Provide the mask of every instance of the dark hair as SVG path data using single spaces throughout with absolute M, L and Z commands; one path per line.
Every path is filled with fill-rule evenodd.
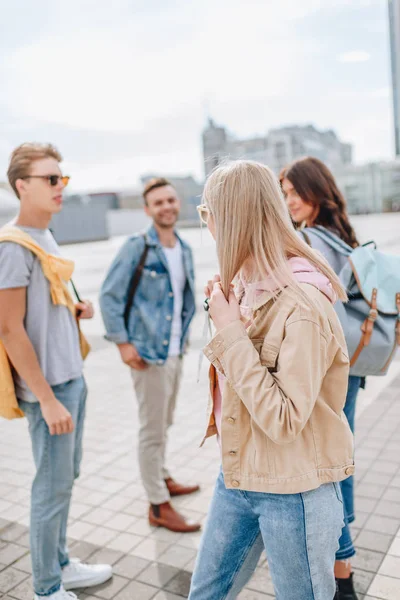
M 166 186 L 171 186 L 173 187 L 170 181 L 165 178 L 161 177 L 157 177 L 150 179 L 145 185 L 143 192 L 143 197 L 146 204 L 147 204 L 147 195 L 152 191 L 155 189 Z
M 288 179 L 304 202 L 316 208 L 318 212 L 314 220 L 314 224 L 323 226 L 337 234 L 342 240 L 353 248 L 359 245 L 354 231 L 349 220 L 346 202 L 336 183 L 332 173 L 322 161 L 312 157 L 307 157 L 295 161 L 281 171 L 279 179 L 282 185 L 283 179 Z

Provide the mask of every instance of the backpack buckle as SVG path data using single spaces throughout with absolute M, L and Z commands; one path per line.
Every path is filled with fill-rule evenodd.
M 375 322 L 378 317 L 378 312 L 376 308 L 371 308 L 369 312 L 368 319 L 369 320 L 373 322 Z

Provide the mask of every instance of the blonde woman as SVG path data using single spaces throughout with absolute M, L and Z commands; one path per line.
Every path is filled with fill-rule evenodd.
M 189 600 L 218 600 L 235 598 L 250 577 L 261 551 L 265 548 L 277 600 L 332 600 L 335 594 L 334 561 L 343 522 L 343 505 L 339 483 L 354 471 L 352 434 L 343 413 L 349 369 L 346 345 L 333 305 L 337 298 L 345 300 L 346 296 L 337 277 L 322 257 L 298 237 L 293 227 L 277 181 L 268 167 L 249 161 L 238 161 L 216 169 L 207 181 L 200 213 L 216 241 L 220 272 L 206 287 L 210 314 L 217 333 L 204 351 L 211 363 L 210 375 L 213 398 L 206 437 L 218 434 L 221 450 L 222 467 L 216 486 L 191 585 Z M 231 283 L 237 283 L 234 293 Z

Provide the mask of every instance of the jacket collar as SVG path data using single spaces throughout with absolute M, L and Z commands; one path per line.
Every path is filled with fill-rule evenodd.
M 148 245 L 153 246 L 159 246 L 161 245 L 157 231 L 153 224 L 151 225 L 147 231 L 146 234 L 147 241 Z M 179 235 L 176 229 L 175 228 L 174 232 L 177 238 L 181 244 L 183 248 L 187 248 L 187 245 L 182 239 Z

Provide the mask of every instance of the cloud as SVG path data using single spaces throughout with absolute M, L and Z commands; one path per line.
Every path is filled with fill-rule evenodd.
M 36 0 L 32 24 L 30 0 L 15 0 L 7 11 L 0 29 L 3 61 L 0 65 L 0 135 L 7 143 L 0 151 L 0 169 L 4 168 L 9 147 L 28 139 L 55 142 L 66 157 L 68 169 L 79 186 L 118 181 L 123 184 L 133 181 L 144 171 L 194 172 L 198 176 L 202 176 L 201 131 L 208 113 L 238 136 L 262 135 L 269 128 L 291 123 L 312 123 L 321 128 L 334 127 L 342 138 L 357 142 L 364 153 L 378 153 L 377 143 L 367 147 L 362 127 L 352 128 L 352 121 L 358 120 L 361 104 L 369 125 L 383 115 L 383 128 L 390 128 L 385 114 L 388 104 L 387 40 L 384 36 L 372 37 L 364 23 L 373 23 L 384 29 L 388 16 L 380 0 L 292 0 L 193 0 L 189 3 L 182 0 L 101 0 Z M 26 15 L 15 35 L 1 36 L 10 15 L 13 22 Z M 356 71 L 343 64 L 370 60 L 366 68 Z
M 338 56 L 338 61 L 344 63 L 357 63 L 366 62 L 370 60 L 371 56 L 368 52 L 360 50 L 355 50 L 357 51 L 352 51 L 343 53 Z

